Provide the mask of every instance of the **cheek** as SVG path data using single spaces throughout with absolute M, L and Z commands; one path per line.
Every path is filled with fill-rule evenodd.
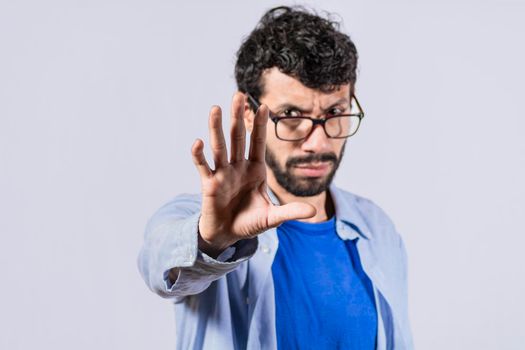
M 267 147 L 273 152 L 277 159 L 282 158 L 282 154 L 288 154 L 293 151 L 295 146 L 293 142 L 283 141 L 277 138 L 275 131 L 275 124 L 270 120 L 267 125 L 266 134 L 266 143 Z
M 276 137 L 275 133 L 273 129 L 273 123 L 267 125 L 266 134 L 266 148 L 273 154 L 276 159 L 277 157 L 277 149 L 278 149 L 277 145 L 279 141 Z
M 332 147 L 333 151 L 338 157 L 340 156 L 346 140 L 334 139 L 333 139 L 332 143 Z
M 285 164 L 288 158 L 294 154 L 294 152 L 298 146 L 292 142 L 287 142 L 278 139 L 272 129 L 267 132 L 267 140 L 266 147 L 268 152 L 270 152 L 277 163 L 280 167 L 284 167 Z
M 271 152 L 276 160 L 280 163 L 282 163 L 289 157 L 294 154 L 294 150 L 293 143 L 286 142 L 276 139 L 271 140 L 267 139 L 267 143 L 266 146 L 267 150 Z

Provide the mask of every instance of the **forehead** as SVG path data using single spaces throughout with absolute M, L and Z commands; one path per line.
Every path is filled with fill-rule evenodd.
M 334 100 L 338 100 L 342 98 L 350 99 L 350 83 L 341 85 L 333 91 L 329 92 L 323 92 L 317 89 L 310 88 L 304 85 L 297 79 L 281 72 L 275 67 L 265 71 L 262 75 L 261 80 L 263 88 L 263 94 L 260 96 L 266 101 L 278 104 L 280 103 L 310 101 L 318 101 L 322 104 L 329 103 Z

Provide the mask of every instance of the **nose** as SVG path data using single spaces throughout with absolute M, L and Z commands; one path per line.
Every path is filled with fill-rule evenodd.
M 315 125 L 313 129 L 307 138 L 303 141 L 302 146 L 303 151 L 314 153 L 319 153 L 326 152 L 329 148 L 329 140 L 322 126 L 320 125 Z

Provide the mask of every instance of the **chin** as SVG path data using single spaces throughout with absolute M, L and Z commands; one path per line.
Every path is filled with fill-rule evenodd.
M 310 197 L 318 195 L 322 193 L 328 189 L 330 184 L 327 177 L 321 178 L 307 178 L 295 179 L 285 184 L 280 184 L 290 193 L 296 196 L 301 197 Z

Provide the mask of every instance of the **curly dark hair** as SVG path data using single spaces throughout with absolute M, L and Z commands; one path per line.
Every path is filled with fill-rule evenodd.
M 271 9 L 264 14 L 255 28 L 244 41 L 237 53 L 237 60 L 235 68 L 235 76 L 238 88 L 242 92 L 248 92 L 257 100 L 264 92 L 264 87 L 261 81 L 261 76 L 266 69 L 276 67 L 283 73 L 298 79 L 305 86 L 327 92 L 333 91 L 340 85 L 350 83 L 352 91 L 356 80 L 356 70 L 358 55 L 354 44 L 347 35 L 340 32 L 338 22 L 318 16 L 302 7 L 278 7 Z

